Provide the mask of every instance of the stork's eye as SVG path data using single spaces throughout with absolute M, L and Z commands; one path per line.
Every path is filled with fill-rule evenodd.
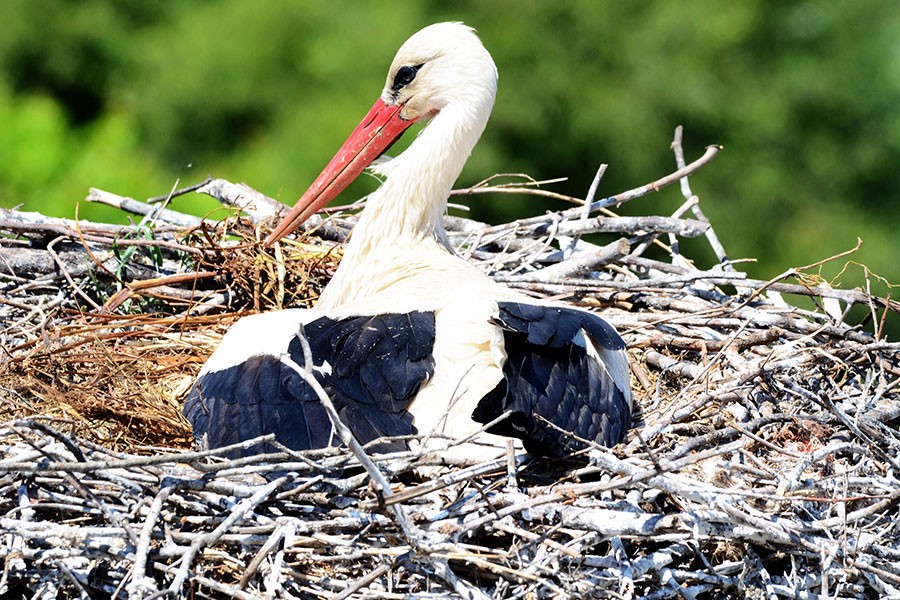
M 392 86 L 392 91 L 396 92 L 413 81 L 418 71 L 423 65 L 419 64 L 414 66 L 410 65 L 402 66 L 395 75 Z

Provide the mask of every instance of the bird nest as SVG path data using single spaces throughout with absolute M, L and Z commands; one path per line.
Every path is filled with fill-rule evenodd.
M 500 225 L 448 218 L 448 231 L 459 253 L 507 286 L 601 310 L 628 342 L 639 420 L 626 441 L 612 450 L 593 446 L 564 462 L 548 463 L 515 452 L 479 463 L 455 461 L 452 453 L 369 455 L 337 449 L 298 453 L 290 450 L 227 461 L 220 450 L 192 452 L 189 426 L 180 414 L 181 401 L 200 367 L 234 319 L 250 312 L 310 304 L 333 271 L 354 218 L 348 211 L 317 219 L 296 239 L 265 250 L 258 240 L 279 205 L 249 188 L 214 179 L 145 203 L 93 189 L 89 198 L 144 216 L 127 227 L 66 220 L 10 210 L 0 211 L 0 342 L 0 398 L 4 412 L 0 432 L 0 549 L 4 557 L 0 595 L 41 598 L 264 597 L 306 598 L 777 597 L 803 598 L 900 596 L 900 433 L 900 344 L 882 339 L 882 323 L 899 304 L 861 290 L 835 289 L 815 277 L 819 263 L 764 282 L 752 279 L 729 260 L 691 190 L 687 177 L 713 159 L 718 147 L 686 165 L 675 137 L 676 172 L 645 186 L 597 201 L 593 191 L 574 208 Z M 678 182 L 684 203 L 670 216 L 619 217 L 609 209 Z M 218 222 L 196 219 L 165 207 L 171 198 L 196 188 L 237 209 Z M 489 179 L 459 194 L 525 193 L 559 197 L 537 181 Z M 679 251 L 679 240 L 704 237 L 718 261 L 702 269 Z M 871 316 L 865 328 L 845 323 L 846 307 L 863 306 Z

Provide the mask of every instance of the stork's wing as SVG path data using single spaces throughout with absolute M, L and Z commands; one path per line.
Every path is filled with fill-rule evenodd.
M 552 456 L 583 447 L 575 438 L 587 439 L 608 446 L 618 443 L 629 429 L 631 417 L 631 399 L 624 342 L 612 326 L 594 314 L 576 309 L 527 303 L 501 302 L 494 321 L 503 331 L 507 358 L 503 366 L 504 378 L 493 391 L 482 399 L 473 415 L 476 422 L 487 423 L 510 410 L 512 416 L 491 428 L 492 433 L 521 438 L 526 449 L 533 454 Z
M 316 376 L 330 397 L 343 421 L 363 445 L 380 437 L 407 435 L 415 432 L 411 418 L 405 410 L 421 386 L 433 373 L 434 316 L 429 311 L 336 319 L 321 317 L 305 324 L 304 331 L 310 345 Z M 298 338 L 292 336 L 286 348 L 273 348 L 268 353 L 258 353 L 219 369 L 204 370 L 190 392 L 183 412 L 193 425 L 195 437 L 213 449 L 272 433 L 281 444 L 299 450 L 324 447 L 339 443 L 327 415 L 310 386 L 294 370 L 279 362 L 280 353 L 286 352 L 299 366 L 304 364 L 302 347 Z M 218 352 L 234 352 L 241 340 L 226 337 Z M 400 449 L 395 445 L 381 444 L 379 452 Z M 272 450 L 266 447 L 254 447 L 243 454 Z M 236 328 L 232 331 L 246 335 L 248 328 Z M 211 358 L 208 364 L 220 364 Z

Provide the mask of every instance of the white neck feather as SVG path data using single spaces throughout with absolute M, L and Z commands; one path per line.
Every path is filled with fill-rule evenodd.
M 418 243 L 426 239 L 446 240 L 442 222 L 449 195 L 454 184 L 485 127 L 488 114 L 481 115 L 473 111 L 460 111 L 457 107 L 449 106 L 436 115 L 420 133 L 407 150 L 397 157 L 372 169 L 386 178 L 381 188 L 371 195 L 355 229 L 353 237 L 354 245 L 388 243 L 408 245 Z
M 351 236 L 336 274 L 323 292 L 318 304 L 321 308 L 332 308 L 367 292 L 363 289 L 350 289 L 364 287 L 364 281 L 376 280 L 384 270 L 392 267 L 384 261 L 385 255 L 396 254 L 396 248 L 405 248 L 404 256 L 415 260 L 415 245 L 436 243 L 448 246 L 443 220 L 450 191 L 485 127 L 493 102 L 493 94 L 478 106 L 449 105 L 435 115 L 405 152 L 373 170 L 386 177 L 384 184 L 370 195 Z

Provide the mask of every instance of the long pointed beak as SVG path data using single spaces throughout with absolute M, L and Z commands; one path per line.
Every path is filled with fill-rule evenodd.
M 403 105 L 388 105 L 379 98 L 362 121 L 356 128 L 310 187 L 266 239 L 264 243 L 269 246 L 290 233 L 339 194 L 397 139 L 415 120 L 405 120 L 399 115 Z

